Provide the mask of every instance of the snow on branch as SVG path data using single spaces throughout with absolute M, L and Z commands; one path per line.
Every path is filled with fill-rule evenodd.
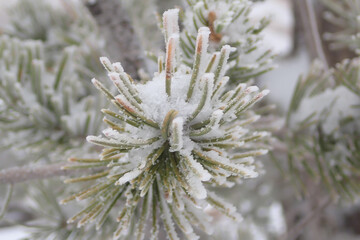
M 257 119 L 250 108 L 268 94 L 268 90 L 260 91 L 258 87 L 239 84 L 231 91 L 228 83 L 229 78 L 225 76 L 231 52 L 235 49 L 226 44 L 218 51 L 209 52 L 209 40 L 211 32 L 208 27 L 200 27 L 196 39 L 196 49 L 192 68 L 183 64 L 178 46 L 178 10 L 169 10 L 164 13 L 163 24 L 166 44 L 165 63 L 160 55 L 158 61 L 159 66 L 152 79 L 144 83 L 133 82 L 129 74 L 125 73 L 120 63 L 112 63 L 106 58 L 100 58 L 111 81 L 117 89 L 116 95 L 99 81 L 94 79 L 93 83 L 107 98 L 112 105 L 102 111 L 105 115 L 104 121 L 108 126 L 101 136 L 88 136 L 87 140 L 91 143 L 103 147 L 101 154 L 94 161 L 107 167 L 106 171 L 87 177 L 75 178 L 67 182 L 88 181 L 97 180 L 87 188 L 66 198 L 62 202 L 67 203 L 73 200 L 81 201 L 90 198 L 90 205 L 68 221 L 78 221 L 79 226 L 97 220 L 97 228 L 100 229 L 111 210 L 121 198 L 126 199 L 126 205 L 122 205 L 118 219 L 119 225 L 114 234 L 114 240 L 130 234 L 136 222 L 138 239 L 144 239 L 142 231 L 145 217 L 135 222 L 133 217 L 150 203 L 154 210 L 150 216 L 153 220 L 152 237 L 156 239 L 158 221 L 162 221 L 169 239 L 179 239 L 175 226 L 191 239 L 199 239 L 191 227 L 197 224 L 196 218 L 203 218 L 207 223 L 210 219 L 205 210 L 208 204 L 230 219 L 237 221 L 242 219 L 235 207 L 208 191 L 208 186 L 230 187 L 249 178 L 258 177 L 257 166 L 252 158 L 268 153 L 260 147 L 269 135 L 266 131 L 257 131 L 249 125 Z M 73 158 L 79 167 L 90 165 L 86 159 Z M 196 214 L 192 209 L 200 210 Z

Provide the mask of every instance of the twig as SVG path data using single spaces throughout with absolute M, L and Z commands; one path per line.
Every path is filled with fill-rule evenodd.
M 309 0 L 294 0 L 295 7 L 299 10 L 300 17 L 303 24 L 303 29 L 310 49 L 310 53 L 313 58 L 317 58 L 321 60 L 324 64 L 328 70 L 329 66 L 324 49 L 319 31 L 317 20 L 315 12 L 313 3 Z
M 53 164 L 30 167 L 28 166 L 20 167 L 16 167 L 5 169 L 0 172 L 0 184 L 13 184 L 31 180 L 44 179 L 51 178 L 59 176 L 68 176 L 73 174 L 78 171 L 62 169 L 62 167 L 67 166 L 69 163 L 60 163 L 58 164 Z
M 3 206 L 0 213 L 0 221 L 3 218 L 9 205 L 13 190 L 13 184 L 9 184 L 8 187 L 7 192 L 5 197 Z
M 302 231 L 305 227 L 307 225 L 313 220 L 314 220 L 317 215 L 324 211 L 324 209 L 330 205 L 333 201 L 333 197 L 332 199 L 331 196 L 327 196 L 316 206 L 314 210 L 309 213 L 294 226 L 285 234 L 283 236 L 280 240 L 295 240 L 300 235 Z
M 134 78 L 139 79 L 138 70 L 145 69 L 145 64 L 143 52 L 138 38 L 136 35 L 127 13 L 125 9 L 121 7 L 121 4 L 119 0 L 108 0 L 104 1 L 97 1 L 94 3 L 88 3 L 87 6 L 99 25 L 101 34 L 105 37 L 107 51 L 113 61 L 120 61 L 127 73 Z

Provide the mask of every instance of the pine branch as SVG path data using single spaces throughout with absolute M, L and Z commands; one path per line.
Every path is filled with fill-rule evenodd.
M 93 83 L 109 100 L 119 110 L 105 109 L 101 110 L 105 115 L 104 121 L 109 126 L 103 132 L 103 136 L 88 136 L 87 140 L 96 145 L 104 147 L 98 158 L 72 158 L 71 161 L 76 163 L 75 167 L 87 168 L 100 165 L 106 167 L 105 171 L 95 174 L 66 180 L 67 183 L 89 182 L 89 187 L 78 192 L 62 200 L 63 204 L 76 200 L 90 199 L 89 205 L 67 221 L 70 223 L 77 221 L 79 227 L 96 220 L 97 229 L 101 229 L 113 208 L 117 208 L 120 198 L 127 198 L 117 219 L 119 224 L 114 233 L 114 239 L 135 234 L 139 240 L 144 239 L 144 224 L 152 217 L 152 239 L 158 239 L 158 221 L 163 225 L 169 239 L 178 240 L 177 227 L 186 239 L 199 239 L 192 227 L 200 224 L 199 228 L 209 234 L 209 215 L 202 206 L 209 206 L 236 222 L 242 219 L 235 206 L 228 203 L 207 188 L 210 184 L 225 187 L 233 186 L 239 179 L 256 178 L 258 174 L 254 158 L 267 153 L 266 141 L 269 132 L 256 131 L 256 127 L 246 127 L 260 118 L 250 108 L 268 94 L 268 90 L 261 91 L 258 87 L 240 83 L 232 90 L 228 90 L 229 77 L 224 74 L 234 48 L 228 45 L 223 46 L 216 52 L 208 52 L 211 30 L 207 27 L 200 27 L 196 37 L 193 67 L 189 69 L 183 63 L 181 56 L 178 9 L 170 9 L 163 14 L 163 25 L 166 47 L 165 59 L 160 55 L 158 59 L 159 67 L 152 80 L 144 84 L 134 83 L 119 62 L 113 63 L 105 57 L 99 58 L 118 91 L 114 96 L 100 81 L 93 79 Z M 151 206 L 154 210 L 151 217 L 145 209 Z M 135 218 L 142 211 L 140 219 Z
M 121 6 L 120 1 L 114 0 L 109 0 L 105 1 L 98 1 L 93 4 L 89 3 L 86 5 L 96 20 L 104 37 L 107 41 L 107 49 L 109 54 L 112 59 L 121 62 L 122 64 L 129 74 L 137 79 L 139 79 L 138 70 L 146 68 L 143 55 L 139 40 L 136 35 L 127 13 L 125 9 Z
M 262 32 L 270 22 L 266 16 L 256 21 L 251 15 L 253 8 L 251 1 L 226 1 L 211 0 L 207 1 L 187 1 L 188 5 L 184 10 L 184 25 L 181 36 L 180 43 L 184 56 L 183 62 L 191 67 L 193 61 L 192 56 L 195 51 L 195 41 L 198 28 L 207 26 L 210 30 L 210 49 L 217 51 L 221 49 L 222 45 L 227 44 L 237 50 L 230 53 L 228 68 L 226 71 L 231 83 L 247 82 L 273 69 L 273 60 L 274 56 L 271 50 L 263 45 L 263 36 Z M 239 26 L 242 26 L 237 31 L 233 31 Z M 213 56 L 214 62 L 217 56 Z M 220 8 L 220 3 L 223 3 Z
M 0 171 L 0 184 L 12 184 L 19 183 L 27 181 L 45 179 L 62 176 L 69 176 L 79 172 L 77 171 L 64 169 L 62 168 L 70 164 L 66 163 L 59 163 L 57 164 L 42 165 L 34 167 L 25 166 L 21 167 L 14 167 L 6 169 Z

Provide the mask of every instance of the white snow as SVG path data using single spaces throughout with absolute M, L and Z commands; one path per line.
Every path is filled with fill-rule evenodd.
M 354 105 L 360 104 L 360 98 L 354 93 L 344 86 L 340 86 L 333 90 L 329 88 L 322 93 L 313 97 L 304 99 L 301 103 L 298 110 L 292 118 L 293 124 L 299 123 L 308 117 L 315 112 L 318 116 L 324 111 L 330 111 L 329 115 L 325 119 L 323 123 L 323 129 L 325 133 L 329 134 L 339 127 L 340 119 L 351 116 L 354 117 L 359 117 L 360 113 L 354 109 Z
M 284 56 L 290 53 L 293 47 L 293 30 L 295 25 L 295 21 L 292 10 L 291 2 L 286 0 L 269 0 L 262 2 L 258 2 L 254 4 L 253 9 L 250 14 L 250 19 L 256 22 L 265 16 L 270 16 L 271 21 L 268 27 L 264 29 L 263 33 L 264 37 L 263 43 L 265 44 L 277 54 Z
M 137 177 L 142 173 L 143 173 L 143 170 L 139 169 L 135 169 L 125 174 L 120 178 L 117 180 L 116 185 L 122 185 L 136 178 Z
M 18 240 L 26 238 L 30 235 L 27 228 L 18 226 L 16 227 L 10 227 L 2 228 L 0 231 L 0 238 L 5 240 Z
M 163 21 L 165 36 L 165 41 L 167 42 L 169 37 L 173 35 L 174 34 L 179 34 L 179 28 L 178 21 L 179 9 L 169 9 L 163 13 Z
M 268 226 L 267 226 L 270 233 L 277 234 L 275 235 L 279 236 L 284 233 L 285 233 L 286 229 L 286 221 L 285 221 L 283 209 L 281 204 L 277 202 L 273 202 L 270 206 L 268 210 L 268 218 L 269 216 L 268 222 Z
M 200 60 L 199 69 L 204 69 L 208 63 L 208 53 L 207 53 L 209 45 L 209 39 L 210 31 L 208 27 L 201 27 L 200 29 L 199 27 L 196 43 L 196 49 L 195 47 L 196 54 L 200 54 Z M 200 77 L 198 74 L 198 78 Z
M 161 125 L 166 115 L 170 110 L 174 109 L 179 112 L 177 117 L 181 117 L 185 120 L 195 109 L 197 105 L 186 102 L 185 97 L 187 93 L 191 76 L 180 69 L 174 73 L 171 80 L 172 82 L 172 88 L 171 95 L 169 99 L 165 91 L 165 72 L 160 73 L 159 75 L 154 77 L 152 81 L 148 81 L 147 83 L 137 85 L 137 89 L 142 100 L 143 101 L 142 108 L 147 116 L 155 121 Z M 194 102 L 199 101 L 200 94 L 194 96 Z

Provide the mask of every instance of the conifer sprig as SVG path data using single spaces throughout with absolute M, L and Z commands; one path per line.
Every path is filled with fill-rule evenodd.
M 240 220 L 241 216 L 236 212 L 236 208 L 208 190 L 209 185 L 231 187 L 241 179 L 258 177 L 253 157 L 268 153 L 266 149 L 259 149 L 257 145 L 268 133 L 255 131 L 247 126 L 258 119 L 249 108 L 268 94 L 268 90 L 259 91 L 258 87 L 239 84 L 232 90 L 227 90 L 229 78 L 225 74 L 226 66 L 233 48 L 228 45 L 223 46 L 219 52 L 213 53 L 219 58 L 214 62 L 208 51 L 209 39 L 211 32 L 207 27 L 200 28 L 195 43 L 196 49 L 192 68 L 182 65 L 178 21 L 178 10 L 173 9 L 164 13 L 163 21 L 166 46 L 165 62 L 159 57 L 159 68 L 152 80 L 143 84 L 133 82 L 130 76 L 126 74 L 120 63 L 112 63 L 106 58 L 100 58 L 110 79 L 118 90 L 115 95 L 99 81 L 94 79 L 93 84 L 112 102 L 112 108 L 103 110 L 108 128 L 103 131 L 104 136 L 90 136 L 86 139 L 92 143 L 104 147 L 99 157 L 94 159 L 78 158 L 71 159 L 77 166 L 94 167 L 104 166 L 106 168 L 93 175 L 67 180 L 67 182 L 74 182 L 94 180 L 96 184 L 63 200 L 63 204 L 73 200 L 89 200 L 88 206 L 68 221 L 78 221 L 79 226 L 96 220 L 99 230 L 118 202 L 123 203 L 117 218 L 119 225 L 114 234 L 114 239 L 118 239 L 131 233 L 134 228 L 137 239 L 144 239 L 146 226 L 151 223 L 151 238 L 156 240 L 161 220 L 169 239 L 179 239 L 176 229 L 180 229 L 183 235 L 189 239 L 199 239 L 192 228 L 195 226 L 210 234 L 211 230 L 208 224 L 209 218 L 204 211 L 207 204 L 232 220 Z M 134 216 L 140 216 L 136 222 Z
M 59 6 L 55 7 L 50 2 L 42 0 L 35 1 L 29 0 L 21 0 L 10 6 L 7 10 L 9 17 L 9 23 L 3 27 L 2 32 L 9 36 L 23 40 L 36 40 L 42 42 L 45 53 L 43 57 L 46 67 L 53 68 L 61 61 L 62 52 L 66 47 L 71 46 L 76 47 L 78 53 L 71 57 L 77 60 L 73 62 L 73 67 L 82 77 L 87 78 L 99 73 L 102 69 L 101 65 L 95 59 L 105 54 L 105 40 L 100 34 L 97 24 L 91 15 L 83 4 L 72 1 L 61 1 Z
M 101 99 L 96 96 L 87 96 L 92 92 L 86 91 L 86 82 L 82 80 L 74 69 L 73 55 L 76 54 L 76 49 L 70 48 L 63 51 L 60 63 L 53 68 L 47 67 L 44 58 L 44 48 L 42 43 L 38 41 L 23 41 L 5 36 L 0 37 L 1 50 L 0 55 L 0 100 L 2 106 L 0 112 L 0 126 L 2 133 L 8 136 L 1 139 L 2 145 L 10 148 L 31 150 L 39 154 L 37 157 L 48 155 L 51 148 L 55 154 L 56 149 L 65 149 L 82 143 L 81 138 L 91 133 L 96 133 L 101 123 L 101 118 L 97 115 L 96 106 L 101 103 Z
M 195 51 L 195 42 L 197 29 L 201 27 L 208 27 L 210 30 L 210 49 L 219 51 L 222 46 L 226 44 L 237 49 L 229 55 L 227 74 L 230 78 L 230 81 L 235 83 L 244 82 L 263 74 L 273 68 L 272 60 L 274 56 L 266 46 L 262 40 L 263 37 L 261 33 L 268 24 L 270 20 L 264 17 L 256 23 L 250 16 L 253 7 L 252 2 L 247 0 L 235 1 L 227 0 L 223 1 L 215 0 L 203 0 L 199 1 L 187 0 L 188 5 L 184 10 L 183 22 L 184 26 L 181 36 L 180 45 L 184 54 L 184 62 L 190 66 L 192 63 L 192 56 Z
M 359 193 L 360 187 L 358 181 L 359 174 L 358 170 L 359 162 L 359 138 L 358 123 L 360 118 L 359 109 L 360 100 L 359 83 L 360 64 L 358 59 L 344 61 L 329 71 L 317 63 L 313 66 L 308 75 L 298 81 L 290 108 L 288 122 L 289 130 L 287 134 L 288 142 L 288 166 L 293 176 L 295 176 L 300 188 L 305 192 L 307 188 L 302 180 L 309 178 L 320 181 L 333 196 L 338 195 L 352 199 Z

